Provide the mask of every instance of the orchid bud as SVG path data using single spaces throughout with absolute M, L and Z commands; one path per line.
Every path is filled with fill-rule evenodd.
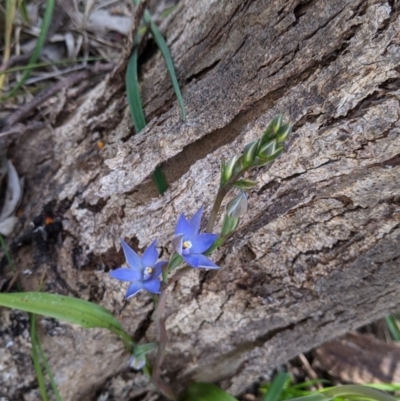
M 249 190 L 254 187 L 257 183 L 257 181 L 255 181 L 247 179 L 242 179 L 235 182 L 234 186 L 245 191 L 248 190 Z
M 245 192 L 241 191 L 238 195 L 229 202 L 228 203 L 226 207 L 226 213 L 228 217 L 233 218 L 239 218 L 244 215 L 247 211 L 247 206 L 248 204 L 247 199 L 247 195 Z
M 253 164 L 256 154 L 257 150 L 259 146 L 259 141 L 255 140 L 257 141 L 253 141 L 246 145 L 244 149 L 242 158 L 244 167 L 247 167 Z

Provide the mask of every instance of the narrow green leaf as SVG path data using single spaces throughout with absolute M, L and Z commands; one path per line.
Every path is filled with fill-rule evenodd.
M 138 62 L 137 37 L 134 44 L 134 49 L 129 59 L 126 72 L 125 78 L 127 95 L 130 112 L 136 132 L 138 133 L 146 126 L 146 122 L 140 96 L 140 92 L 138 78 Z M 164 193 L 168 187 L 166 182 L 159 167 L 157 167 L 153 174 L 153 179 L 160 194 Z
M 25 0 L 18 0 L 18 8 L 23 19 L 25 23 L 29 24 L 30 23 Z
M 127 96 L 130 112 L 136 132 L 138 133 L 146 126 L 146 122 L 140 97 L 140 93 L 138 79 L 138 50 L 136 45 L 137 41 L 135 39 L 134 49 L 129 59 L 128 63 L 125 77 Z
M 172 60 L 168 47 L 163 37 L 157 27 L 151 19 L 150 13 L 146 10 L 144 14 L 144 20 L 146 24 L 150 24 L 150 30 L 155 41 L 158 47 L 161 52 L 165 62 L 167 70 L 171 80 L 174 91 L 178 101 L 179 106 L 181 110 L 182 119 L 185 120 L 186 118 L 186 114 L 182 96 L 175 72 L 174 66 Z
M 137 357 L 139 357 L 148 353 L 152 351 L 158 347 L 158 344 L 156 343 L 147 343 L 145 344 L 137 345 L 134 350 L 134 355 Z
M 4 46 L 2 50 L 3 51 L 2 58 L 4 63 L 9 60 L 11 51 L 11 44 L 12 28 L 14 20 L 15 11 L 16 5 L 16 0 L 5 0 L 5 13 L 4 18 L 5 16 L 4 33 L 4 40 L 3 44 Z M 5 78 L 5 76 L 0 76 L 0 90 L 2 90 Z
M 56 399 L 56 401 L 62 401 L 62 399 L 59 393 L 58 388 L 55 382 L 54 377 L 51 370 L 44 352 L 40 342 L 37 336 L 37 334 L 35 331 L 35 336 L 37 348 L 38 352 L 39 350 L 39 355 L 41 359 L 47 374 L 49 378 L 50 383 Z
M 213 384 L 207 383 L 194 383 L 185 389 L 182 395 L 179 397 L 179 401 L 236 401 L 238 400 L 217 386 Z
M 265 395 L 263 396 L 262 401 L 278 401 L 287 380 L 290 376 L 285 372 L 281 371 L 279 371 L 274 377 Z
M 107 328 L 112 332 L 120 336 L 128 348 L 132 348 L 133 342 L 128 334 L 124 332 L 120 324 L 114 317 L 110 311 L 100 306 L 90 302 L 76 298 L 55 294 L 35 292 L 25 292 L 21 293 L 14 293 L 0 294 L 0 305 L 32 313 L 43 315 L 76 324 L 86 328 L 92 328 L 96 327 Z
M 177 253 L 175 252 L 171 257 L 168 264 L 168 269 L 166 269 L 167 273 L 171 272 L 173 270 L 180 265 L 183 261 L 182 257 Z M 163 278 L 164 280 L 164 277 Z
M 391 336 L 394 341 L 400 341 L 400 331 L 395 318 L 392 315 L 390 316 L 385 317 L 385 322 L 389 330 Z
M 167 190 L 168 186 L 162 174 L 160 167 L 157 167 L 154 172 L 152 177 L 153 177 L 154 182 L 160 194 L 162 194 Z
M 33 364 L 35 372 L 38 382 L 39 390 L 42 400 L 43 401 L 48 401 L 45 383 L 43 373 L 40 364 L 39 356 L 37 351 L 36 330 L 36 315 L 32 314 L 30 315 L 31 337 L 31 341 L 32 347 L 31 351 Z
M 167 70 L 171 80 L 173 88 L 177 98 L 179 106 L 181 110 L 182 118 L 184 121 L 186 118 L 186 114 L 180 89 L 176 76 L 175 71 L 170 53 L 167 45 L 163 37 L 157 27 L 152 20 L 149 12 L 145 9 L 143 20 L 150 28 L 153 38 L 162 54 L 166 65 Z M 133 3 L 137 6 L 140 2 L 140 0 L 133 0 Z
M 29 68 L 25 70 L 21 78 L 4 100 L 10 98 L 23 84 L 29 76 L 34 64 L 35 64 L 39 57 L 44 44 L 51 21 L 55 3 L 55 0 L 47 0 L 46 3 L 45 11 L 41 26 L 39 35 L 34 49 L 31 57 L 28 64 Z
M 397 401 L 395 398 L 381 391 L 362 385 L 340 385 L 342 386 L 337 386 L 324 390 L 319 393 L 297 398 L 292 399 L 291 401 L 329 401 L 333 399 L 341 398 L 348 399 L 353 397 L 360 398 L 364 398 L 377 401 Z

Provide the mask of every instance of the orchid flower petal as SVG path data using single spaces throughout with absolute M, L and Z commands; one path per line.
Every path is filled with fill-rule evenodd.
M 192 217 L 189 221 L 190 229 L 190 238 L 192 238 L 198 234 L 199 232 L 202 214 L 203 212 L 203 207 L 200 207 L 200 208 Z
M 157 277 L 153 279 L 148 280 L 144 282 L 143 283 L 143 288 L 147 291 L 155 294 L 159 294 L 160 292 L 160 284 L 161 284 Z
M 189 224 L 184 215 L 185 214 L 181 214 L 178 219 L 177 226 L 176 224 L 175 235 L 182 234 L 185 236 L 189 236 L 191 231 L 191 228 Z
M 142 256 L 142 266 L 145 267 L 153 267 L 155 264 L 158 258 L 158 253 L 156 247 L 156 241 L 155 239 L 150 245 L 144 252 Z
M 184 234 L 178 234 L 180 235 L 175 235 L 172 240 L 172 243 L 173 247 L 178 254 L 181 255 L 182 255 L 183 240 Z
M 131 282 L 135 280 L 139 280 L 141 277 L 141 273 L 139 270 L 135 270 L 135 269 L 121 267 L 109 272 L 110 276 L 121 281 L 124 281 Z
M 127 299 L 133 296 L 143 289 L 143 282 L 141 281 L 135 281 L 131 283 L 127 290 L 125 297 L 125 299 Z
M 214 263 L 205 256 L 201 254 L 189 254 L 187 255 L 182 255 L 183 258 L 186 263 L 195 268 L 220 269 L 218 268 L 220 267 L 214 264 Z
M 190 253 L 196 254 L 206 252 L 204 251 L 208 250 L 218 237 L 219 236 L 215 234 L 204 233 L 200 234 L 199 234 L 192 239 L 192 246 L 190 249 Z
M 128 265 L 133 269 L 140 269 L 142 268 L 142 264 L 141 259 L 137 254 L 136 252 L 132 250 L 126 242 L 121 239 L 120 239 L 123 251 Z
M 159 261 L 158 264 L 157 262 L 153 268 L 153 272 L 152 277 L 156 278 L 158 279 L 162 272 L 162 267 L 169 262 L 165 261 Z

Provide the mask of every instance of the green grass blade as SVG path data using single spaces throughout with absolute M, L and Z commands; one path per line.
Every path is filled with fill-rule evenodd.
M 400 331 L 395 318 L 395 317 L 391 315 L 386 317 L 385 318 L 385 322 L 387 326 L 391 336 L 394 341 L 400 341 Z
M 31 335 L 32 353 L 32 358 L 35 372 L 38 382 L 39 390 L 42 400 L 43 401 L 48 401 L 44 378 L 42 370 L 39 359 L 39 356 L 37 350 L 36 325 L 36 315 L 32 314 L 30 316 Z
M 120 324 L 108 310 L 100 306 L 90 302 L 76 298 L 55 294 L 35 292 L 24 292 L 22 293 L 14 293 L 0 294 L 0 305 L 32 313 L 43 315 L 76 324 L 86 328 L 91 328 L 98 327 L 107 329 L 121 337 L 125 344 L 129 349 L 133 349 L 134 344 L 130 337 L 122 328 Z
M 67 60 L 67 59 L 49 62 L 41 62 L 23 66 L 13 67 L 6 70 L 0 71 L 0 75 L 16 72 L 24 71 L 28 69 L 34 69 L 51 66 L 58 65 L 69 64 L 73 64 L 78 63 L 82 61 L 94 61 L 105 60 L 105 58 L 103 57 L 90 57 L 86 58 L 80 58 L 73 60 Z
M 168 186 L 163 176 L 160 168 L 158 167 L 157 167 L 154 172 L 153 175 L 153 179 L 156 186 L 160 194 L 162 194 L 167 190 Z
M 141 101 L 140 97 L 140 93 L 138 79 L 138 50 L 136 45 L 137 41 L 135 39 L 134 49 L 129 59 L 126 72 L 125 79 L 127 95 L 128 103 L 131 115 L 136 132 L 138 133 L 146 126 L 146 122 Z
M 18 8 L 20 13 L 22 17 L 25 22 L 25 23 L 29 24 L 30 23 L 28 14 L 26 6 L 26 1 L 24 0 L 18 0 Z
M 3 61 L 4 64 L 10 58 L 11 50 L 11 43 L 12 27 L 14 19 L 16 4 L 15 0 L 5 0 L 5 15 L 4 38 Z M 3 87 L 5 76 L 0 76 L 0 91 Z
M 178 400 L 179 401 L 236 401 L 238 400 L 214 384 L 208 383 L 193 383 L 183 391 Z
M 39 355 L 41 359 L 44 366 L 46 372 L 49 378 L 50 383 L 56 399 L 56 401 L 62 401 L 62 399 L 59 393 L 58 388 L 55 382 L 54 377 L 52 373 L 46 357 L 40 342 L 37 336 L 36 331 L 35 333 L 36 342 L 37 346 L 37 350 L 39 351 Z
M 348 398 L 349 396 L 353 396 L 365 398 L 373 400 L 382 401 L 395 401 L 395 398 L 381 391 L 362 385 L 340 385 L 342 386 L 337 386 L 324 391 L 321 393 L 328 396 L 335 397 L 341 397 Z
M 33 65 L 38 60 L 39 56 L 44 44 L 51 21 L 55 4 L 55 0 L 46 0 L 46 6 L 45 11 L 41 26 L 39 35 L 33 52 L 28 64 L 28 67 Z M 15 94 L 16 92 L 23 84 L 29 76 L 32 68 L 27 68 L 24 72 L 21 78 L 4 100 L 9 98 Z
M 177 98 L 179 106 L 181 110 L 182 118 L 184 121 L 186 118 L 186 114 L 180 89 L 176 76 L 175 71 L 170 53 L 167 45 L 165 40 L 161 34 L 159 30 L 152 20 L 149 11 L 145 10 L 143 19 L 146 25 L 149 25 L 153 38 L 161 52 L 165 62 L 167 70 L 171 80 L 173 88 Z M 140 0 L 133 0 L 133 2 L 137 7 L 140 2 Z
M 135 129 L 138 134 L 146 125 L 146 122 L 140 97 L 140 93 L 138 79 L 138 62 L 137 37 L 134 44 L 134 49 L 129 59 L 126 72 L 125 79 L 128 103 Z M 159 167 L 157 167 L 153 174 L 153 179 L 160 194 L 163 194 L 167 188 L 167 184 L 163 176 Z
M 280 398 L 283 389 L 287 381 L 290 377 L 286 372 L 280 371 L 275 375 L 269 387 L 267 392 L 263 395 L 262 401 L 278 401 Z
M 150 25 L 150 30 L 155 41 L 157 45 L 163 56 L 170 79 L 181 110 L 182 118 L 184 121 L 186 118 L 186 114 L 182 96 L 180 89 L 175 72 L 174 66 L 172 60 L 168 47 L 164 38 L 161 34 L 156 25 L 152 22 L 151 17 L 147 9 L 144 14 L 144 21 Z

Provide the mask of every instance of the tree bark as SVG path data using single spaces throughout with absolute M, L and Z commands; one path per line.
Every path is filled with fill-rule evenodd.
M 122 87 L 107 78 L 76 103 L 72 112 L 59 114 L 53 128 L 26 135 L 9 149 L 18 170 L 27 183 L 18 238 L 13 241 L 12 256 L 22 274 L 24 290 L 37 290 L 40 279 L 46 274 L 43 290 L 82 297 L 111 309 L 137 342 L 156 341 L 156 329 L 151 320 L 152 302 L 146 293 L 124 302 L 125 287 L 105 273 L 125 262 L 118 242 L 121 236 L 139 252 L 156 238 L 165 260 L 172 251 L 170 240 L 179 213 L 191 216 L 202 204 L 208 214 L 218 187 L 220 158 L 227 159 L 240 152 L 247 143 L 259 137 L 270 120 L 280 112 L 295 125 L 285 153 L 271 165 L 259 169 L 252 177 L 260 182 L 249 197 L 249 209 L 234 236 L 211 258 L 222 267 L 218 272 L 193 271 L 170 290 L 167 301 L 169 344 L 163 373 L 177 389 L 194 380 L 217 382 L 236 395 L 257 379 L 299 353 L 399 309 L 400 172 L 399 103 L 400 20 L 396 2 L 375 0 L 247 1 L 238 0 L 196 1 L 183 0 L 162 27 L 172 54 L 187 111 L 187 121 L 182 120 L 161 56 L 149 46 L 141 70 L 141 85 L 148 126 L 135 136 Z M 93 400 L 105 390 L 116 400 L 128 399 L 151 388 L 142 374 L 127 371 L 128 358 L 120 341 L 104 330 L 86 330 L 46 318 L 38 322 L 40 338 L 64 400 Z M 2 392 L 12 400 L 34 399 L 36 385 L 30 361 L 25 319 L 21 313 L 3 310 L 2 347 L 0 378 Z M 37 227 L 29 237 L 31 219 L 49 214 L 63 229 L 44 236 Z M 158 196 L 150 174 L 159 165 L 171 186 L 163 196 Z M 106 145 L 101 150 L 95 145 L 99 139 Z M 68 98 L 61 98 L 59 103 L 69 106 Z

